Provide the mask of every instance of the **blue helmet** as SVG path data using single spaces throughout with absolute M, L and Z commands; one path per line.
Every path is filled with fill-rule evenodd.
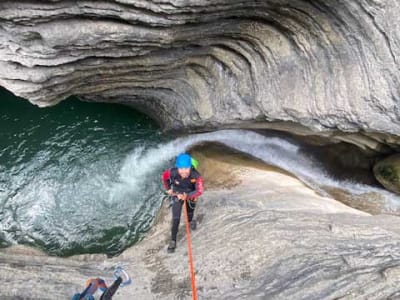
M 178 168 L 190 168 L 192 164 L 192 159 L 190 155 L 186 153 L 183 153 L 177 156 L 179 157 L 176 158 L 176 162 L 175 166 Z

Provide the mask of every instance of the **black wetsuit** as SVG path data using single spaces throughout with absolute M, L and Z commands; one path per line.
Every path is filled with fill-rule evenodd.
M 164 172 L 163 177 L 163 182 L 166 189 L 172 189 L 174 193 L 181 194 L 186 193 L 188 202 L 187 205 L 187 210 L 189 222 L 192 221 L 196 204 L 195 199 L 200 196 L 203 192 L 203 180 L 199 172 L 192 168 L 190 174 L 187 178 L 182 178 L 179 174 L 177 168 L 172 168 Z M 184 202 L 183 200 L 179 200 L 175 195 L 173 198 L 172 211 L 173 219 L 171 233 L 171 239 L 176 241 L 180 220 L 182 209 Z

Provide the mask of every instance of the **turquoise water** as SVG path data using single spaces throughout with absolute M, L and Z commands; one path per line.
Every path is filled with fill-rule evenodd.
M 163 139 L 157 124 L 145 115 L 121 105 L 86 103 L 72 97 L 54 107 L 41 109 L 22 99 L 16 97 L 4 89 L 0 89 L 0 243 L 3 247 L 18 243 L 36 246 L 51 254 L 62 256 L 81 253 L 98 253 L 117 254 L 140 239 L 148 228 L 160 204 L 161 195 L 157 171 L 138 185 L 145 190 L 138 194 L 136 188 L 131 183 L 121 180 L 121 170 L 129 153 L 136 149 L 147 149 L 159 144 Z
M 179 138 L 162 133 L 157 124 L 146 116 L 124 106 L 82 102 L 75 98 L 68 99 L 55 107 L 40 109 L 0 88 L 0 246 L 5 247 L 15 244 L 25 244 L 39 248 L 50 254 L 64 256 L 82 253 L 105 253 L 111 255 L 117 254 L 144 237 L 162 203 L 161 172 L 173 163 L 174 157 L 198 144 L 210 142 L 222 144 L 290 172 L 309 186 L 326 196 L 325 187 L 339 189 L 356 196 L 355 201 L 375 201 L 369 199 L 371 194 L 382 203 L 382 211 L 399 214 L 400 208 L 400 197 L 377 186 L 372 186 L 348 179 L 336 178 L 329 173 L 319 157 L 311 155 L 310 147 L 285 135 L 269 132 L 259 133 L 243 130 L 224 130 L 208 133 L 188 135 Z

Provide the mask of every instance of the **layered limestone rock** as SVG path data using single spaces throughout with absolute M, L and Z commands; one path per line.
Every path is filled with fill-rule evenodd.
M 192 231 L 192 238 L 199 299 L 395 299 L 399 298 L 400 268 L 400 218 L 395 216 L 373 216 L 348 207 L 330 198 L 319 196 L 296 179 L 283 172 L 232 154 L 223 155 L 210 153 L 198 155 L 201 170 L 210 187 L 199 201 L 196 216 L 199 225 L 197 231 Z M 0 251 L 0 279 L 2 283 L 0 299 L 67 299 L 75 292 L 83 289 L 84 282 L 89 277 L 105 277 L 109 282 L 113 264 L 121 263 L 133 278 L 133 283 L 119 291 L 114 299 L 191 299 L 191 294 L 186 245 L 183 225 L 180 231 L 177 251 L 174 255 L 167 254 L 166 245 L 170 236 L 170 216 L 168 210 L 164 207 L 156 224 L 144 240 L 113 259 L 106 259 L 102 256 L 92 255 L 64 259 L 44 256 L 31 250 L 23 249 L 8 249 Z
M 395 0 L 314 0 L 279 0 L 249 1 L 245 0 L 75 1 L 50 0 L 46 1 L 0 1 L 0 85 L 40 106 L 54 105 L 71 95 L 77 95 L 86 100 L 124 103 L 147 113 L 168 129 L 202 129 L 228 127 L 271 128 L 309 135 L 317 133 L 335 141 L 345 141 L 363 148 L 388 153 L 399 145 L 399 103 L 400 3 Z M 399 297 L 400 250 L 399 219 L 394 216 L 372 216 L 347 207 L 329 198 L 320 197 L 295 179 L 285 174 L 245 166 L 235 167 L 231 166 L 215 174 L 237 175 L 207 191 L 198 208 L 199 230 L 192 235 L 199 290 L 202 299 L 339 299 L 394 299 Z M 48 257 L 29 250 L 3 249 L 0 255 L 1 298 L 65 299 L 81 289 L 89 276 L 109 276 L 115 262 L 123 262 L 134 279 L 134 284 L 120 291 L 120 299 L 185 299 L 190 297 L 185 241 L 182 235 L 175 255 L 169 257 L 165 251 L 169 230 L 169 219 L 164 216 L 144 241 L 115 258 L 107 260 L 102 256 L 89 256 L 67 259 Z
M 168 129 L 188 128 L 239 127 L 265 127 L 271 121 L 289 122 L 313 131 L 339 130 L 352 132 L 362 130 L 371 138 L 344 137 L 354 143 L 399 143 L 396 137 L 400 131 L 399 110 L 399 83 L 400 23 L 398 19 L 400 4 L 395 0 L 326 1 L 284 0 L 266 0 L 262 1 L 230 0 L 207 1 L 203 0 L 165 0 L 159 1 L 125 0 L 103 1 L 1 1 L 0 9 L 0 85 L 40 106 L 52 105 L 73 94 L 88 100 L 126 103 L 149 114 Z M 382 135 L 369 134 L 376 131 Z

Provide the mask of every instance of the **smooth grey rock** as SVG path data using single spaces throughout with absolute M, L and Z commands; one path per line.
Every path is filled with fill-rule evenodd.
M 192 241 L 199 299 L 398 299 L 400 278 L 400 217 L 387 215 L 373 216 L 348 207 L 332 199 L 320 196 L 289 175 L 271 171 L 231 165 L 229 169 L 240 181 L 233 187 L 208 190 L 200 200 L 196 214 L 199 226 L 192 234 Z M 92 255 L 63 259 L 34 254 L 29 251 L 17 251 L 13 248 L 0 251 L 0 279 L 2 283 L 0 299 L 67 299 L 82 288 L 88 277 L 110 277 L 113 265 L 120 261 L 133 278 L 132 285 L 120 289 L 114 299 L 191 299 L 191 293 L 186 245 L 183 224 L 179 232 L 176 252 L 172 256 L 166 250 L 170 235 L 170 215 L 165 207 L 160 218 L 144 240 L 113 259 Z

